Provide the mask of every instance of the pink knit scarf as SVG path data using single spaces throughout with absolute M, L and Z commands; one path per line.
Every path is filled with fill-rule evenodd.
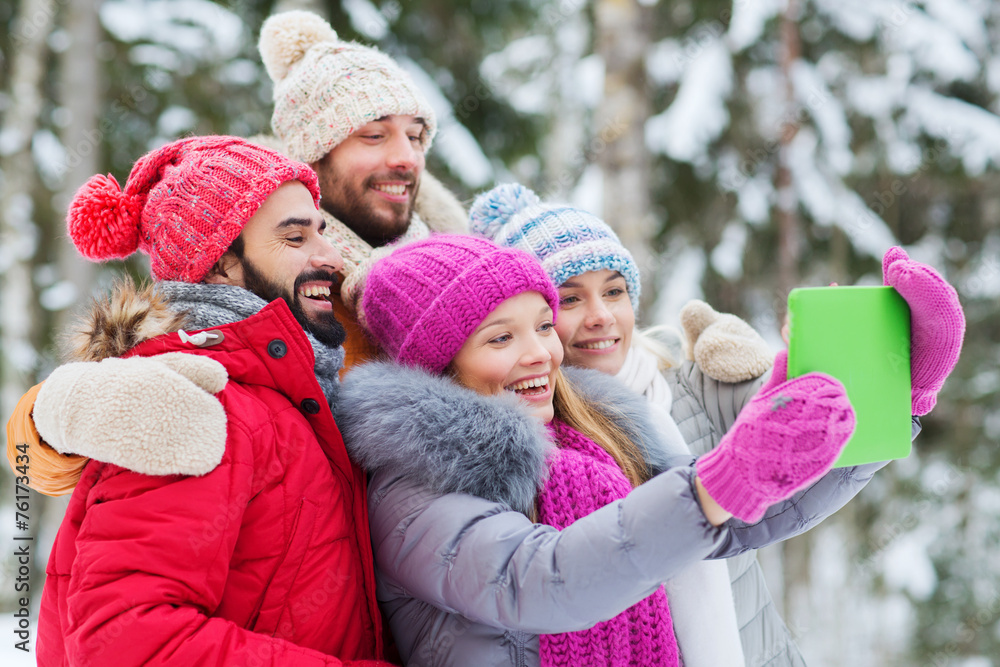
M 587 630 L 551 635 L 540 635 L 540 654 L 542 667 L 562 665 L 580 667 L 587 665 L 617 667 L 648 665 L 679 666 L 679 653 L 664 589 L 661 585 L 653 594 L 611 619 L 600 623 Z M 560 529 L 608 504 L 625 497 L 631 489 L 629 481 L 611 456 L 589 438 L 561 422 L 554 420 L 549 427 L 558 448 L 549 459 L 549 477 L 538 499 L 539 521 Z

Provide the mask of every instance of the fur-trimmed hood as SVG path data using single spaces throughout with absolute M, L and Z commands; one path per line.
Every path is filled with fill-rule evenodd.
M 267 302 L 245 289 L 230 285 L 215 285 L 167 281 L 138 287 L 129 280 L 118 281 L 107 296 L 93 301 L 88 312 L 83 314 L 66 336 L 67 355 L 70 361 L 98 361 L 109 358 L 126 356 L 140 344 L 163 335 L 189 329 L 205 329 L 223 326 L 248 319 L 265 309 Z M 343 364 L 344 354 L 342 347 L 332 348 L 325 346 L 306 331 L 305 336 L 312 350 L 316 377 L 329 403 L 334 403 L 339 389 L 337 375 Z
M 221 461 L 227 442 L 227 411 L 215 397 L 231 379 L 242 384 L 266 387 L 287 397 L 295 405 L 314 402 L 325 397 L 333 409 L 339 386 L 336 376 L 343 362 L 343 348 L 326 348 L 303 330 L 284 301 L 269 304 L 249 291 L 235 286 L 166 282 L 140 287 L 123 280 L 106 296 L 94 302 L 67 337 L 68 355 L 75 360 L 99 363 L 70 363 L 55 369 L 38 392 L 32 414 L 38 434 L 57 452 L 82 456 L 148 475 L 207 474 Z M 268 341 L 280 343 L 278 354 L 271 354 Z M 183 330 L 212 329 L 206 334 L 190 335 Z M 64 471 L 79 478 L 80 467 Z M 330 412 L 325 413 L 329 428 L 334 431 Z M 281 373 L 270 365 L 281 359 Z
M 123 356 L 140 343 L 164 334 L 176 332 L 188 326 L 190 319 L 188 315 L 173 308 L 155 284 L 137 285 L 129 278 L 117 281 L 114 287 L 106 296 L 94 299 L 87 310 L 80 315 L 66 334 L 63 343 L 63 355 L 66 361 L 94 361 Z
M 462 204 L 451 191 L 432 174 L 426 170 L 421 174 L 420 185 L 414 205 L 414 209 L 417 214 L 428 226 L 432 231 L 440 233 L 468 233 L 468 216 Z
M 512 392 L 486 397 L 461 386 L 449 378 L 387 362 L 373 362 L 353 368 L 342 384 L 336 419 L 353 461 L 370 472 L 387 469 L 440 493 L 466 493 L 506 504 L 517 511 L 529 513 L 546 476 L 546 455 L 553 446 L 547 430 Z M 679 461 L 673 460 L 650 419 L 644 400 L 610 377 L 596 371 L 566 368 L 563 373 L 580 393 L 638 442 L 653 473 Z

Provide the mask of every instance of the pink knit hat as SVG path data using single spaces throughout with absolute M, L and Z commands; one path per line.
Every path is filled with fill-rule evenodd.
M 136 162 L 123 190 L 111 174 L 93 176 L 77 191 L 70 205 L 67 217 L 69 235 L 81 254 L 95 262 L 126 258 L 139 249 L 150 256 L 152 275 L 157 280 L 173 280 L 193 283 L 200 282 L 219 258 L 223 255 L 264 201 L 283 183 L 298 180 L 308 187 L 318 208 L 320 195 L 316 174 L 308 165 L 291 160 L 274 151 L 236 137 L 226 136 L 203 136 L 177 140 L 147 154 Z
M 499 247 L 487 240 L 462 235 L 438 235 L 431 238 L 400 246 L 389 255 L 375 262 L 367 278 L 362 303 L 369 331 L 385 353 L 398 363 L 422 367 L 434 373 L 440 373 L 445 369 L 477 326 L 503 301 L 526 291 L 538 291 L 550 305 L 554 317 L 558 307 L 557 291 L 537 260 L 521 250 Z

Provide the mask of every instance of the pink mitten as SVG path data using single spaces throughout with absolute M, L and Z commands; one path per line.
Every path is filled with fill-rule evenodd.
M 911 316 L 911 381 L 912 415 L 924 415 L 931 411 L 936 402 L 937 395 L 959 358 L 965 329 L 965 317 L 955 289 L 943 279 L 937 271 L 925 264 L 909 259 L 907 254 L 901 247 L 892 247 L 885 254 L 883 260 L 884 285 L 894 287 L 909 305 Z
M 771 379 L 740 413 L 736 421 L 715 449 L 698 459 L 697 470 L 703 486 L 717 503 L 735 516 L 747 522 L 755 522 L 763 516 L 767 508 L 809 485 L 830 470 L 855 429 L 855 415 L 842 383 L 827 375 L 811 373 L 786 381 L 787 352 L 783 351 L 776 356 Z

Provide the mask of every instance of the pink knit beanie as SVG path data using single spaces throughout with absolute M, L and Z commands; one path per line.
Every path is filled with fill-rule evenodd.
M 318 208 L 320 196 L 316 174 L 308 165 L 291 160 L 274 151 L 232 136 L 203 136 L 177 140 L 147 154 L 136 162 L 123 190 L 112 175 L 94 175 L 78 190 L 70 205 L 67 217 L 69 235 L 81 254 L 94 261 L 124 259 L 138 250 L 150 255 L 152 276 L 157 280 L 172 280 L 193 283 L 200 282 L 219 258 L 223 255 L 264 201 L 283 183 L 298 180 L 308 187 Z
M 487 240 L 462 235 L 439 235 L 401 246 L 374 264 L 368 276 L 362 300 L 369 331 L 386 354 L 401 364 L 422 367 L 434 373 L 440 373 L 445 369 L 477 326 L 502 302 L 523 292 L 536 291 L 546 299 L 555 314 L 558 308 L 558 296 L 555 288 L 537 260 L 521 250 L 499 247 Z

